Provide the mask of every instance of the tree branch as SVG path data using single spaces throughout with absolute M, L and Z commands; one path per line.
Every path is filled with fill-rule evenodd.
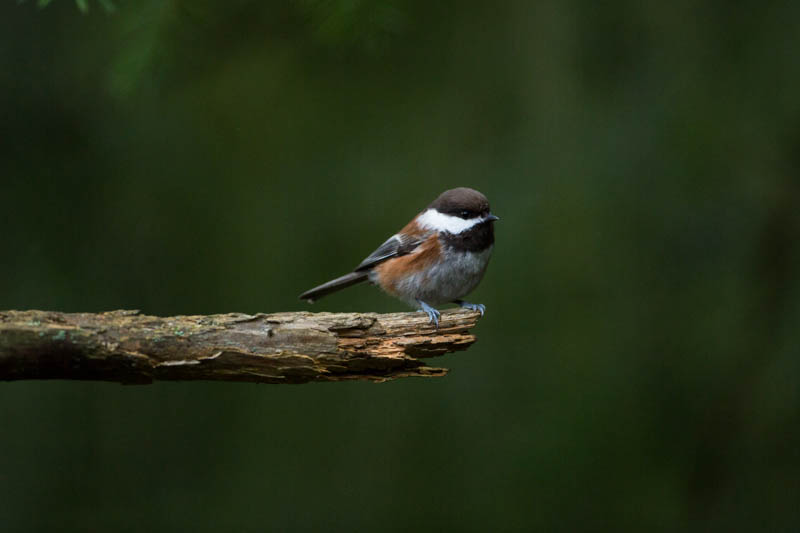
M 51 379 L 101 380 L 132 384 L 146 384 L 156 380 L 208 380 L 271 383 L 304 383 L 314 381 L 370 380 L 383 381 L 409 376 L 445 376 L 447 369 L 427 367 L 420 359 L 466 349 L 477 339 L 467 331 L 477 322 L 478 312 L 463 310 L 449 310 L 442 313 L 438 330 L 429 325 L 427 316 L 420 313 L 309 313 L 305 312 L 247 315 L 235 313 L 220 315 L 160 317 L 141 315 L 136 311 L 115 311 L 97 314 L 38 311 L 0 311 L 0 380 Z

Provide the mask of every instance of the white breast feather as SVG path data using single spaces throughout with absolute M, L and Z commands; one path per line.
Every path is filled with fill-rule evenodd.
M 395 290 L 399 296 L 413 306 L 417 304 L 415 300 L 419 299 L 431 305 L 438 305 L 462 298 L 471 292 L 480 282 L 492 252 L 492 246 L 480 252 L 457 251 L 448 251 L 446 259 L 435 264 L 424 272 L 417 272 L 399 280 L 395 286 Z

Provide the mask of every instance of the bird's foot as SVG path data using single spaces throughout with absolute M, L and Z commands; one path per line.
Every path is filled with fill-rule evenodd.
M 434 324 L 437 330 L 439 326 L 439 322 L 440 312 L 436 309 L 427 304 L 417 298 L 417 302 L 420 306 L 419 311 L 424 312 L 429 316 L 429 322 Z
M 458 304 L 460 307 L 468 309 L 479 312 L 482 317 L 485 312 L 485 305 L 481 304 L 476 304 L 468 302 L 461 300 L 455 300 L 454 303 Z

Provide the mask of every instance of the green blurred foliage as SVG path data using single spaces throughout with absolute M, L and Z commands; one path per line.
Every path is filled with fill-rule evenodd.
M 90 8 L 89 0 L 74 0 L 75 5 L 82 13 L 88 13 Z M 114 3 L 110 0 L 98 0 L 97 3 L 107 12 L 112 12 L 116 9 Z M 40 8 L 44 8 L 51 4 L 52 0 L 36 0 L 36 5 Z M 16 0 L 20 4 L 24 3 L 27 0 Z
M 0 308 L 82 311 L 133 308 L 152 314 L 309 310 L 296 294 L 349 269 L 444 189 L 465 184 L 487 193 L 498 216 L 496 256 L 473 299 L 488 305 L 474 348 L 439 361 L 453 370 L 446 379 L 286 387 L 192 382 L 135 387 L 87 383 L 9 383 L 0 385 L 0 512 L 4 531 L 171 530 L 601 530 L 794 531 L 800 527 L 800 238 L 800 61 L 800 4 L 793 2 L 423 2 L 416 0 L 144 1 L 81 13 L 69 2 L 0 6 L 0 216 L 4 227 L 0 272 Z M 314 304 L 317 311 L 398 311 L 405 307 L 369 287 L 357 287 Z

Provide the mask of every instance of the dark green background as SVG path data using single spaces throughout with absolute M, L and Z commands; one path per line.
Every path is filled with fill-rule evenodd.
M 445 379 L 287 386 L 171 382 L 146 386 L 64 382 L 0 383 L 0 530 L 121 531 L 148 530 L 263 531 L 492 530 L 797 531 L 800 520 L 800 2 L 508 2 L 392 0 L 212 1 L 119 0 L 112 14 L 93 3 L 85 16 L 69 0 L 57 0 L 45 9 L 6 0 L 0 8 L 0 308 L 87 311 L 133 308 L 155 315 L 283 311 L 400 311 L 406 307 L 370 287 L 357 287 L 310 306 L 296 299 L 299 292 L 348 270 L 447 187 L 470 186 L 485 192 L 499 217 L 496 252 L 482 284 L 471 299 L 488 305 L 474 348 L 436 361 L 453 370 Z

